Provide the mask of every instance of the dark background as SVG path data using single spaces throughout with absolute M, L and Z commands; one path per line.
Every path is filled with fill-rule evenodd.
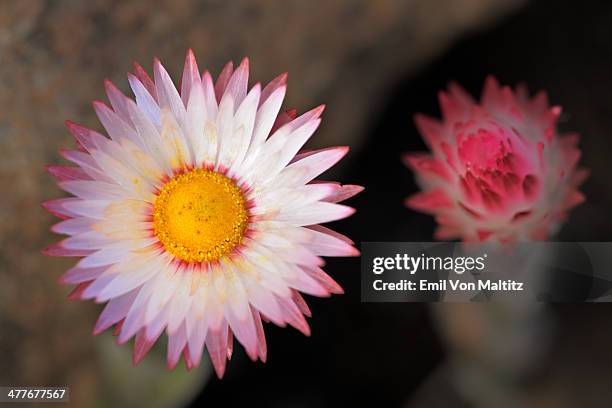
M 414 75 L 409 75 L 390 87 L 383 111 L 371 128 L 363 151 L 352 155 L 343 181 L 365 185 L 367 190 L 349 202 L 359 211 L 347 220 L 335 223 L 334 228 L 345 233 L 355 241 L 426 241 L 431 239 L 434 226 L 432 217 L 408 210 L 402 204 L 404 197 L 417 190 L 412 175 L 399 160 L 402 152 L 426 149 L 412 122 L 413 113 L 420 112 L 439 117 L 437 94 L 451 79 L 459 82 L 474 96 L 479 97 L 485 76 L 493 73 L 502 84 L 528 83 L 531 93 L 545 88 L 552 103 L 564 107 L 561 130 L 581 132 L 582 164 L 591 168 L 593 174 L 582 188 L 589 201 L 574 211 L 557 239 L 572 241 L 604 241 L 612 239 L 612 184 L 610 180 L 612 139 L 612 3 L 605 1 L 564 2 L 556 1 L 534 1 L 496 27 L 467 36 Z M 242 351 L 233 360 L 223 381 L 213 379 L 193 405 L 200 406 L 224 402 L 230 406 L 248 405 L 279 407 L 373 406 L 388 407 L 403 406 L 414 398 L 417 390 L 443 363 L 447 354 L 437 333 L 428 306 L 423 304 L 382 304 L 360 303 L 359 259 L 329 260 L 327 270 L 345 288 L 346 294 L 329 299 L 308 299 L 313 311 L 311 338 L 305 338 L 297 331 L 266 327 L 270 353 L 266 365 L 250 363 Z M 600 344 L 611 338 L 612 310 L 608 305 L 554 305 L 550 318 L 556 326 L 551 355 L 563 354 L 562 361 L 598 359 L 602 369 L 579 373 L 589 378 L 576 379 L 574 400 L 564 404 L 604 405 L 605 400 L 587 393 L 586 383 L 591 380 L 605 384 L 612 380 L 612 369 L 601 361 L 611 362 L 612 354 L 609 347 L 602 349 L 581 348 L 585 343 Z M 427 406 L 456 406 L 460 404 L 450 384 L 442 382 L 418 395 Z M 553 367 L 545 367 L 529 385 L 530 390 L 548 384 Z M 581 328 L 594 326 L 593 331 L 581 333 Z M 556 349 L 572 349 L 571 356 Z

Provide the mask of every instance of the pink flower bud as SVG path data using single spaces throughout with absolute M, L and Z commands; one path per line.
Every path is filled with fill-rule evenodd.
M 518 86 L 515 93 L 507 86 L 501 87 L 493 77 L 489 77 L 486 81 L 480 105 L 457 84 L 450 84 L 448 92 L 440 92 L 439 97 L 443 118 L 442 122 L 420 114 L 415 115 L 415 123 L 432 153 L 409 153 L 404 156 L 406 164 L 414 170 L 422 190 L 405 200 L 408 207 L 434 215 L 439 226 L 435 233 L 437 239 L 461 239 L 465 241 L 481 241 L 488 240 L 504 242 L 547 239 L 567 217 L 568 210 L 584 201 L 584 196 L 576 189 L 588 175 L 587 169 L 576 169 L 580 156 L 577 133 L 559 135 L 556 128 L 561 109 L 557 106 L 549 107 L 546 95 L 542 91 L 531 100 L 524 86 Z

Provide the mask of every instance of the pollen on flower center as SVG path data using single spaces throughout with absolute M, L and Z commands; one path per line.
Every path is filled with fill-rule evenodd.
M 153 222 L 154 234 L 168 252 L 186 262 L 208 262 L 215 261 L 228 254 L 241 243 L 248 225 L 248 213 L 244 196 L 240 188 L 229 178 L 219 173 L 203 169 L 196 169 L 176 176 L 163 185 L 153 205 Z

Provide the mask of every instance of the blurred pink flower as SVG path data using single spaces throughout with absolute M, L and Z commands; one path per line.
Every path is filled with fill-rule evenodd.
M 486 81 L 480 105 L 457 84 L 450 84 L 448 92 L 440 92 L 439 97 L 443 118 L 442 122 L 420 114 L 415 115 L 415 123 L 432 153 L 407 153 L 404 158 L 407 165 L 412 168 L 423 191 L 413 195 L 406 200 L 407 207 L 434 215 L 438 224 L 435 234 L 436 239 L 461 239 L 465 241 L 492 241 L 505 242 L 547 239 L 567 217 L 568 210 L 584 201 L 584 196 L 577 189 L 587 176 L 588 171 L 576 168 L 580 155 L 577 134 L 559 135 L 556 129 L 561 107 L 549 106 L 546 95 L 543 91 L 530 100 L 525 86 L 518 86 L 515 93 L 507 86 L 501 87 L 493 77 L 488 77 Z
M 259 83 L 248 90 L 249 66 L 247 58 L 236 68 L 228 62 L 215 83 L 207 70 L 201 75 L 192 52 L 188 52 L 179 91 L 160 62 L 155 60 L 153 79 L 138 65 L 128 79 L 136 100 L 127 97 L 108 81 L 105 86 L 111 106 L 95 101 L 94 107 L 110 138 L 71 122 L 67 125 L 75 137 L 79 148 L 61 153 L 77 166 L 48 166 L 48 170 L 58 179 L 60 187 L 75 196 L 45 202 L 47 210 L 63 219 L 51 229 L 69 237 L 43 251 L 51 256 L 80 256 L 80 261 L 61 278 L 61 283 L 78 285 L 69 297 L 73 299 L 91 299 L 107 304 L 94 328 L 94 335 L 114 326 L 120 344 L 135 337 L 133 362 L 138 364 L 163 332 L 168 333 L 168 368 L 174 368 L 183 356 L 188 369 L 199 364 L 206 346 L 218 376 L 222 376 L 232 352 L 234 335 L 251 359 L 266 361 L 267 350 L 262 320 L 282 326 L 290 325 L 309 336 L 310 330 L 305 317 L 311 314 L 300 292 L 320 297 L 343 292 L 339 285 L 322 270 L 323 256 L 358 256 L 351 240 L 319 224 L 347 217 L 355 210 L 338 203 L 363 190 L 360 186 L 312 181 L 335 164 L 349 151 L 345 146 L 299 153 L 319 125 L 323 105 L 298 116 L 294 110 L 279 114 L 286 90 L 286 74 L 281 75 L 262 88 Z

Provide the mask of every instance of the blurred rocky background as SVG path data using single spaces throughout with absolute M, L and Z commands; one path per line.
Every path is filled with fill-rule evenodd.
M 609 172 L 612 90 L 611 7 L 604 1 L 586 1 L 569 6 L 556 1 L 488 0 L 435 0 L 220 1 L 0 0 L 0 319 L 0 385 L 70 385 L 72 406 L 183 406 L 195 398 L 205 404 L 308 407 L 366 403 L 396 407 L 412 399 L 414 406 L 446 406 L 445 401 L 459 404 L 451 361 L 482 361 L 478 346 L 490 326 L 474 312 L 456 313 L 456 331 L 439 328 L 445 318 L 433 319 L 425 305 L 359 304 L 359 260 L 330 260 L 329 271 L 346 288 L 346 296 L 313 301 L 313 335 L 309 340 L 288 329 L 266 328 L 271 354 L 267 365 L 251 364 L 241 351 L 236 353 L 222 382 L 213 379 L 203 388 L 211 372 L 206 365 L 188 375 L 182 366 L 171 374 L 165 370 L 163 343 L 137 369 L 131 367 L 130 346 L 115 347 L 109 332 L 94 339 L 90 333 L 101 306 L 66 301 L 68 290 L 55 281 L 75 260 L 43 258 L 39 250 L 57 239 L 48 231 L 55 219 L 41 209 L 40 202 L 62 196 L 42 166 L 61 161 L 57 149 L 75 146 L 63 124 L 67 118 L 99 130 L 90 101 L 104 98 L 103 80 L 108 77 L 123 91 L 129 90 L 125 74 L 136 60 L 149 69 L 153 57 L 159 57 L 177 82 L 187 47 L 194 48 L 200 66 L 218 74 L 225 61 L 251 57 L 251 78 L 264 83 L 283 71 L 289 71 L 289 89 L 285 106 L 303 111 L 320 103 L 327 103 L 323 124 L 313 139 L 313 146 L 347 144 L 354 149 L 338 175 L 346 182 L 366 184 L 367 191 L 351 203 L 359 209 L 357 216 L 336 225 L 356 241 L 431 240 L 432 219 L 403 209 L 401 200 L 415 189 L 410 172 L 398 160 L 401 151 L 423 148 L 410 119 L 415 110 L 437 115 L 435 93 L 452 78 L 464 83 L 470 92 L 478 94 L 485 74 L 494 73 L 506 84 L 526 80 L 532 87 L 549 89 L 554 102 L 565 106 L 565 125 L 584 134 L 584 163 L 594 171 L 585 189 L 590 203 L 576 211 L 562 238 L 569 240 L 611 240 L 610 213 L 612 194 Z M 568 383 L 571 373 L 589 371 L 588 359 L 595 359 L 595 350 L 603 355 L 591 377 L 609 373 L 602 368 L 612 357 L 603 339 L 612 338 L 612 333 L 592 334 L 607 323 L 610 309 L 570 309 L 566 305 L 553 313 L 564 337 L 551 348 L 560 361 L 543 372 L 550 390 L 539 388 L 531 402 L 540 406 L 558 406 L 555 402 L 581 401 Z M 512 377 L 507 387 L 523 387 Z M 583 351 L 596 343 L 590 355 Z

